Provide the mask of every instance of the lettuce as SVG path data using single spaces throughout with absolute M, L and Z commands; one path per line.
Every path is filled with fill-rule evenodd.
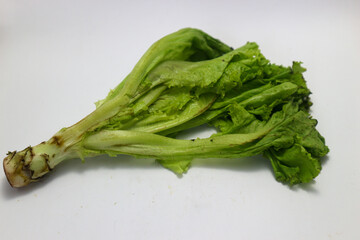
M 290 68 L 273 64 L 262 55 L 256 43 L 250 42 L 235 50 L 200 30 L 187 28 L 166 36 L 153 44 L 136 65 L 130 74 L 104 99 L 97 102 L 95 110 L 75 125 L 62 129 L 47 141 L 19 152 L 9 152 L 4 161 L 4 169 L 10 184 L 14 187 L 21 187 L 38 180 L 62 161 L 73 158 L 82 158 L 105 154 L 112 156 L 127 154 L 138 157 L 157 159 L 162 165 L 178 174 L 186 173 L 193 158 L 237 158 L 262 154 L 271 161 L 277 181 L 292 184 L 308 182 L 315 178 L 321 170 L 320 158 L 326 155 L 329 151 L 325 144 L 324 139 L 315 129 L 317 122 L 309 114 L 311 103 L 309 98 L 310 92 L 303 77 L 304 69 L 299 62 L 294 62 Z M 182 131 L 205 124 L 213 126 L 218 130 L 216 134 L 204 139 L 186 140 L 176 139 L 176 135 Z

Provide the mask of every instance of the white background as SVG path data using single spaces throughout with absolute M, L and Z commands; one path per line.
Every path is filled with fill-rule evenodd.
M 289 65 L 294 60 L 302 61 L 308 70 L 305 75 L 313 95 L 313 117 L 319 120 L 318 129 L 325 137 L 331 152 L 324 161 L 323 170 L 314 182 L 292 188 L 275 181 L 269 161 L 261 157 L 229 160 L 222 163 L 214 160 L 195 161 L 187 175 L 180 179 L 151 160 L 134 159 L 124 156 L 116 158 L 102 157 L 87 160 L 83 165 L 79 159 L 63 163 L 43 181 L 21 189 L 13 189 L 8 185 L 4 173 L 0 172 L 0 239 L 8 239 L 277 239 L 360 239 L 360 202 L 359 115 L 360 25 L 360 1 L 188 1 L 110 1 L 0 0 L 0 151 L 2 159 L 8 150 L 21 150 L 29 145 L 35 145 L 49 138 L 60 128 L 72 125 L 94 109 L 93 102 L 101 99 L 127 75 L 137 61 L 150 45 L 161 37 L 184 27 L 197 27 L 236 48 L 248 41 L 257 41 L 265 56 L 275 63 Z

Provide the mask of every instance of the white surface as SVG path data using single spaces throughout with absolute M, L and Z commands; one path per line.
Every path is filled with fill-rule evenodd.
M 331 151 L 316 182 L 298 187 L 290 188 L 275 181 L 269 162 L 261 158 L 228 161 L 220 165 L 215 162 L 195 162 L 193 168 L 181 179 L 149 160 L 135 160 L 128 157 L 92 159 L 83 164 L 78 160 L 62 164 L 42 182 L 20 189 L 11 189 L 1 171 L 0 178 L 0 239 L 8 239 L 280 239 L 360 239 L 360 194 L 359 127 L 360 5 L 360 1 L 196 1 L 58 1 L 52 0 L 24 1 L 0 0 L 0 151 L 2 159 L 8 150 L 19 150 L 47 139 L 58 130 L 79 120 L 94 109 L 93 102 L 104 97 L 130 70 L 150 45 L 164 35 L 188 26 L 200 28 L 234 47 L 239 47 L 247 41 L 257 41 L 266 57 L 276 63 L 290 65 L 292 60 L 301 60 L 308 70 L 305 76 L 313 93 L 313 116 L 319 120 L 318 130 L 325 136 Z

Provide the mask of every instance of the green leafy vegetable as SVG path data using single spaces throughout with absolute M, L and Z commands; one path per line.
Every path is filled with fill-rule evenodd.
M 327 154 L 328 150 L 321 135 L 315 129 L 316 121 L 311 118 L 308 112 L 311 105 L 309 98 L 310 93 L 302 74 L 305 70 L 299 62 L 294 62 L 292 67 L 284 67 L 270 63 L 261 53 L 256 43 L 249 43 L 235 50 L 199 30 L 193 29 L 183 29 L 161 39 L 150 47 L 131 72 L 106 98 L 96 103 L 96 110 L 71 127 L 63 128 L 47 141 L 19 152 L 10 152 L 4 160 L 4 169 L 11 186 L 20 187 L 36 181 L 64 160 L 107 154 L 113 156 L 119 154 L 127 154 L 139 157 L 157 159 L 162 165 L 178 174 L 186 173 L 193 158 L 236 158 L 261 154 L 270 159 L 277 180 L 291 184 L 309 182 L 318 175 L 321 169 L 320 158 Z M 174 138 L 181 131 L 204 124 L 212 125 L 219 131 L 209 138 L 192 140 L 182 140 Z

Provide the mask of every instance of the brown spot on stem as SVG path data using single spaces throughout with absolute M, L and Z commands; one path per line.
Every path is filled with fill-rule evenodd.
M 10 152 L 12 151 L 8 151 L 8 153 L 6 155 L 8 156 L 12 154 L 14 155 L 16 152 L 17 151 Z
M 15 155 L 17 151 L 13 151 L 15 152 L 12 152 L 8 155 L 9 156 L 4 159 L 4 164 L 9 164 L 12 159 Z
M 33 149 L 30 145 L 28 148 L 29 153 L 30 151 L 31 160 L 33 158 L 35 154 L 34 155 Z
M 31 179 L 34 173 L 34 171 L 29 168 L 29 165 L 23 165 L 22 168 L 22 173 L 29 179 Z
M 49 163 L 49 155 L 45 153 L 40 155 L 44 158 L 44 163 L 45 161 L 46 165 L 44 168 L 43 172 L 47 171 L 45 170 L 51 171 L 52 169 Z
M 55 144 L 59 146 L 59 147 L 63 145 L 64 142 L 63 141 L 60 137 L 56 136 L 53 136 L 50 140 L 51 145 L 52 144 Z

